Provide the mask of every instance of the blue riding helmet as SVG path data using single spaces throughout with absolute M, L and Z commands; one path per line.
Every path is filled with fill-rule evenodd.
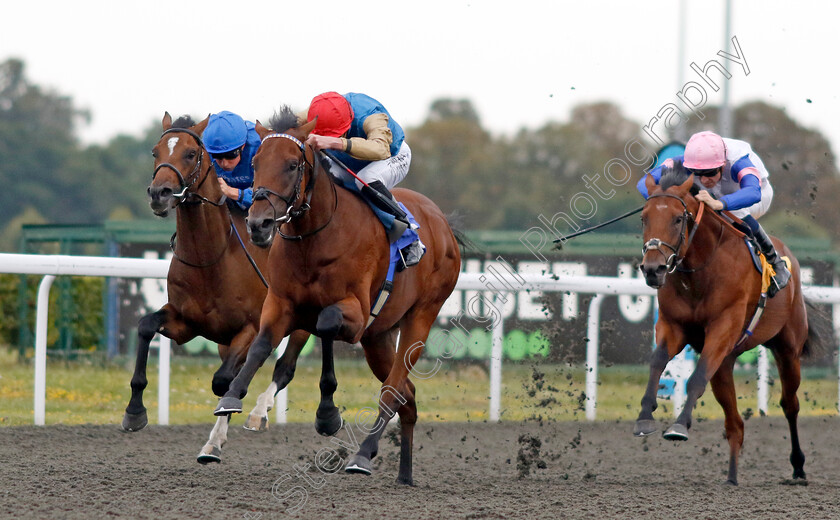
M 202 136 L 206 148 L 209 153 L 214 154 L 224 153 L 237 149 L 246 143 L 247 137 L 247 128 L 244 120 L 238 115 L 229 111 L 224 111 L 211 115 Z

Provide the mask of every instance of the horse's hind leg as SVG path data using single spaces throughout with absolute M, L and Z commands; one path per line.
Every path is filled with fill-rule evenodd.
M 782 385 L 782 395 L 780 403 L 789 425 L 791 442 L 791 448 L 790 461 L 793 467 L 792 479 L 807 479 L 804 470 L 805 456 L 801 449 L 799 438 L 797 421 L 800 407 L 797 392 L 801 381 L 800 362 L 799 357 L 793 354 L 789 348 L 772 349 L 773 351 Z
M 375 425 L 361 445 L 359 451 L 348 463 L 346 470 L 350 472 L 371 473 L 371 460 L 378 452 L 378 444 L 386 426 L 398 409 L 400 414 L 401 437 L 400 463 L 397 484 L 413 485 L 413 466 L 412 461 L 413 453 L 413 433 L 417 417 L 415 386 L 407 377 L 421 354 L 431 326 L 437 313 L 436 309 L 407 319 L 401 329 L 401 336 L 397 353 L 389 374 L 382 387 L 379 400 L 379 414 Z
M 131 398 L 126 408 L 122 424 L 122 428 L 127 431 L 137 431 L 145 427 L 148 421 L 146 408 L 143 403 L 143 393 L 148 383 L 146 374 L 149 346 L 152 339 L 157 332 L 165 331 L 171 338 L 174 318 L 174 309 L 168 304 L 158 311 L 146 315 L 138 322 L 138 341 L 135 368 L 130 384 L 131 388 Z
M 657 395 L 660 378 L 668 362 L 685 347 L 685 342 L 680 331 L 661 321 L 657 323 L 656 330 L 658 345 L 652 354 L 650 365 L 649 378 L 645 392 L 641 401 L 641 409 L 635 425 L 633 434 L 638 437 L 645 436 L 655 433 L 658 429 L 652 413 L 657 409 Z
M 266 391 L 258 396 L 256 405 L 249 415 L 243 428 L 253 431 L 264 431 L 268 429 L 269 420 L 268 413 L 272 408 L 276 394 L 287 386 L 293 379 L 299 355 L 311 335 L 304 331 L 296 331 L 290 335 L 288 344 L 284 353 L 276 362 L 272 380 Z
M 734 385 L 733 372 L 735 359 L 734 355 L 729 355 L 722 364 L 711 380 L 711 386 L 714 394 L 725 414 L 725 430 L 730 449 L 730 457 L 727 483 L 737 486 L 737 469 L 739 455 L 743 444 L 744 432 L 744 422 L 737 408 L 737 396 Z

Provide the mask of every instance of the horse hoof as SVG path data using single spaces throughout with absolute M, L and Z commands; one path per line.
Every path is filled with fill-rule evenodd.
M 243 427 L 244 429 L 257 432 L 267 431 L 269 427 L 268 424 L 268 416 L 257 416 L 250 413 Z
M 371 475 L 372 471 L 372 467 L 371 460 L 366 457 L 356 454 L 348 462 L 345 468 L 345 473 L 353 473 Z
M 203 447 L 202 450 L 197 457 L 197 462 L 202 464 L 215 463 L 221 463 L 221 449 L 217 447 L 208 444 Z
M 398 476 L 396 480 L 396 483 L 400 485 L 404 485 L 414 487 L 413 478 L 409 476 L 410 477 L 406 477 Z
M 658 431 L 658 428 L 655 420 L 637 420 L 634 427 L 633 435 L 637 437 L 642 437 L 650 435 Z
M 122 423 L 123 430 L 130 432 L 135 432 L 144 428 L 148 423 L 147 413 L 145 409 L 141 413 L 137 414 L 125 413 Z
M 684 441 L 688 440 L 688 428 L 682 424 L 676 423 L 663 433 L 663 438 L 668 440 L 679 441 Z
M 318 433 L 323 436 L 333 436 L 341 429 L 343 422 L 338 408 L 333 406 L 332 408 L 323 411 L 320 407 L 316 412 L 316 421 L 315 426 Z
M 230 415 L 234 413 L 242 413 L 242 402 L 240 399 L 232 397 L 222 397 L 214 412 L 214 415 L 219 416 Z
M 738 486 L 738 484 L 737 480 L 728 479 L 726 482 L 726 485 L 731 486 Z

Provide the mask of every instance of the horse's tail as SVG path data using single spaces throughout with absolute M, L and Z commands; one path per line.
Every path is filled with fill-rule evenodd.
M 828 351 L 829 345 L 837 344 L 834 340 L 834 332 L 832 320 L 827 311 L 810 301 L 806 300 L 806 306 L 808 329 L 808 335 L 804 344 L 802 355 L 812 357 L 823 357 Z
M 466 235 L 459 227 L 462 223 L 462 218 L 460 214 L 453 212 L 445 217 L 448 224 L 462 252 L 469 251 L 479 252 L 482 250 L 480 246 L 468 238 Z

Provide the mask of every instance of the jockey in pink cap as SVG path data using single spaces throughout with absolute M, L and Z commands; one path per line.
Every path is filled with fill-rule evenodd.
M 662 165 L 649 172 L 658 184 L 662 174 L 662 169 L 672 167 L 675 161 L 681 161 L 684 168 L 695 177 L 695 184 L 701 189 L 696 198 L 715 210 L 729 210 L 747 224 L 768 262 L 773 265 L 776 272 L 768 292 L 771 297 L 788 284 L 791 275 L 783 259 L 779 257 L 771 240 L 756 219 L 766 213 L 772 201 L 773 191 L 767 170 L 762 161 L 746 142 L 722 137 L 712 132 L 705 131 L 692 135 L 686 146 L 684 156 L 666 160 Z M 648 194 L 643 177 L 636 187 L 647 199 Z

